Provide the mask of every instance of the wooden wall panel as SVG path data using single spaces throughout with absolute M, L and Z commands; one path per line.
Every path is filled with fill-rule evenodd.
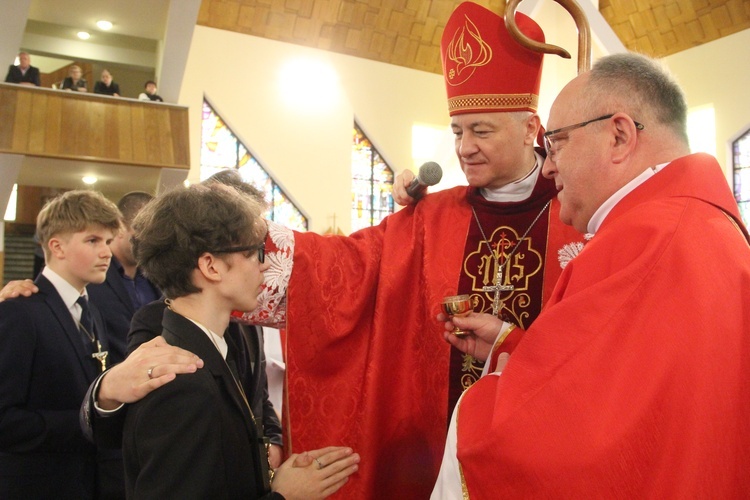
M 131 124 L 130 133 L 132 137 L 132 161 L 139 164 L 147 162 L 146 131 L 146 122 L 144 116 L 144 109 L 141 107 L 130 110 L 131 120 Z
M 7 86 L 0 87 L 0 150 L 10 150 L 13 146 L 13 134 L 14 126 L 12 117 L 15 117 L 16 111 L 16 101 L 13 90 Z
M 20 92 L 17 96 L 16 111 L 14 125 L 14 130 L 12 143 L 12 147 L 17 150 L 27 150 L 28 135 L 31 124 L 31 92 Z
M 104 114 L 103 118 L 104 124 L 102 128 L 102 144 L 103 150 L 102 155 L 105 157 L 120 157 L 119 141 L 120 131 L 120 125 L 118 115 L 118 108 L 113 106 L 106 106 L 104 109 Z
M 188 108 L 173 105 L 68 92 L 0 83 L 0 152 L 69 159 L 111 162 L 154 167 L 189 168 Z
M 95 157 L 105 157 L 105 145 L 104 138 L 108 125 L 105 121 L 106 113 L 106 108 L 113 108 L 102 102 L 92 102 L 88 108 L 87 113 L 89 120 L 86 120 L 87 128 L 86 138 L 87 146 L 91 147 L 86 151 Z
M 121 158 L 125 162 L 133 162 L 133 146 L 132 123 L 132 114 L 129 109 L 123 107 L 119 107 L 116 109 L 117 113 L 117 120 L 118 136 L 117 136 L 119 144 L 117 157 Z
M 173 109 L 169 112 L 171 126 L 174 156 L 173 160 L 176 165 L 189 165 L 190 161 L 189 138 L 189 125 L 186 114 Z
M 29 152 L 38 154 L 43 152 L 45 148 L 45 142 L 46 128 L 45 123 L 47 112 L 48 95 L 44 94 L 38 95 L 34 94 L 31 108 L 30 123 L 34 124 L 29 131 L 29 138 L 27 147 Z
M 61 99 L 48 99 L 47 105 L 46 107 L 47 113 L 44 119 L 45 135 L 44 151 L 58 151 L 61 147 L 60 141 L 61 131 L 62 101 Z

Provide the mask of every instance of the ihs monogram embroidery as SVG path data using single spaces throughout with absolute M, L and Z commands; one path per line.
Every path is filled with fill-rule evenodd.
M 520 294 L 526 295 L 530 287 L 530 280 L 541 271 L 543 259 L 542 253 L 533 248 L 532 241 L 529 236 L 518 242 L 518 235 L 512 227 L 500 226 L 490 237 L 490 245 L 494 255 L 488 255 L 488 250 L 484 242 L 478 242 L 476 250 L 468 255 L 465 262 L 465 271 L 472 281 L 472 295 L 476 295 L 475 311 L 490 312 L 493 298 L 492 292 L 484 292 L 482 288 L 493 284 L 499 266 L 503 266 L 505 270 L 502 285 L 513 285 L 513 290 L 501 293 L 501 302 L 505 306 L 499 311 L 501 315 L 510 313 L 514 317 L 522 315 L 518 306 L 510 307 L 509 302 L 518 302 L 511 297 Z M 507 258 L 512 252 L 511 261 L 507 263 Z M 515 308 L 517 313 L 512 313 Z

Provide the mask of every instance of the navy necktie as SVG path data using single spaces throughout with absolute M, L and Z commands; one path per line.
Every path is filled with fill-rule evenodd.
M 82 309 L 81 316 L 79 323 L 79 328 L 84 338 L 84 345 L 90 348 L 95 339 L 92 320 L 87 298 L 81 295 L 76 301 Z

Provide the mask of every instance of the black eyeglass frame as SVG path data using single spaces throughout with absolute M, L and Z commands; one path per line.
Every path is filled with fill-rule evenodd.
M 587 126 L 588 124 L 612 118 L 615 114 L 612 113 L 589 120 L 546 132 L 543 134 L 545 150 L 548 158 L 550 157 L 552 146 L 550 139 L 551 136 L 570 131 Z M 642 130 L 646 127 L 637 121 L 633 120 L 637 130 Z
M 258 254 L 258 260 L 261 264 L 265 262 L 265 242 L 261 242 L 260 244 L 248 246 L 229 247 L 227 248 L 212 251 L 209 253 L 217 253 L 215 254 L 225 253 L 223 254 L 230 253 L 251 252 L 257 250 Z

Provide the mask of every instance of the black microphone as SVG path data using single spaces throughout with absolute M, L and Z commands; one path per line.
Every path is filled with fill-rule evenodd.
M 432 186 L 438 183 L 442 177 L 442 170 L 439 164 L 432 161 L 430 161 L 423 164 L 419 169 L 418 175 L 412 181 L 406 190 L 408 195 L 415 199 L 421 198 L 424 194 L 428 186 Z

